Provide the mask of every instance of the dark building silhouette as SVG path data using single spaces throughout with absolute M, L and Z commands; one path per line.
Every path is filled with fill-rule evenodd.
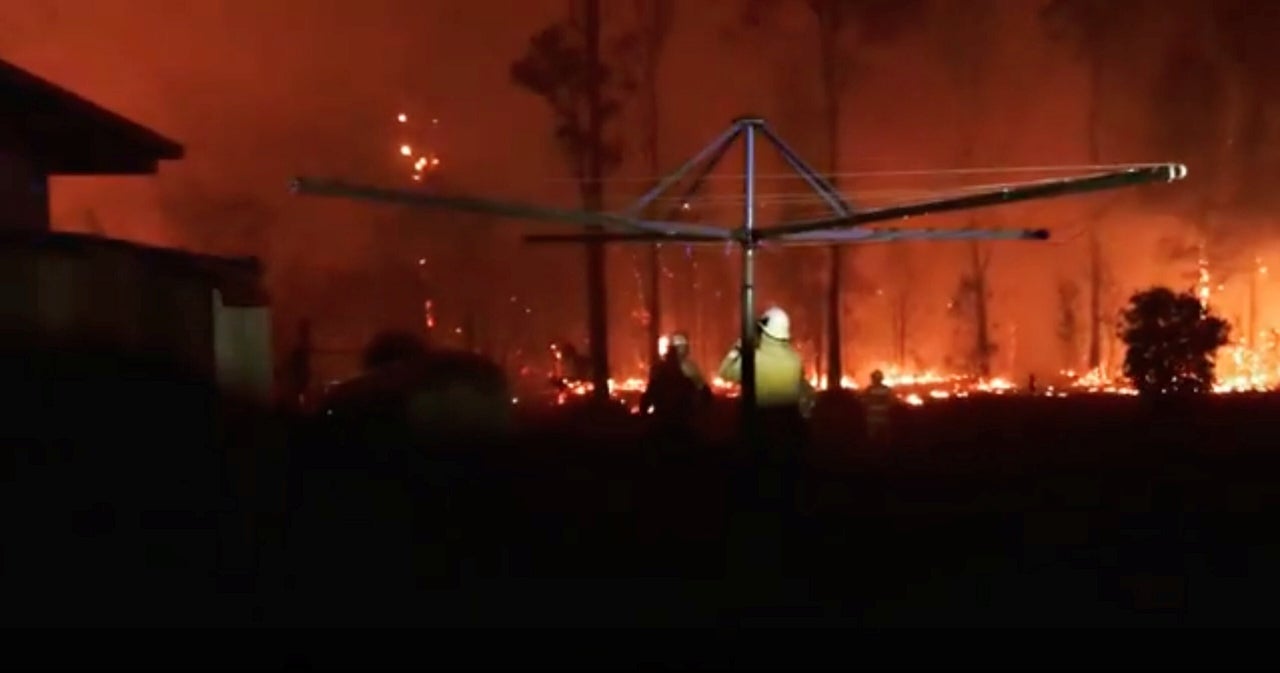
M 253 397 L 266 398 L 271 390 L 269 315 L 258 260 L 211 257 L 95 236 L 54 232 L 50 225 L 49 180 L 50 176 L 153 175 L 161 162 L 183 158 L 181 145 L 13 65 L 0 60 L 0 320 L 5 326 L 0 335 L 14 346 L 68 347 L 81 345 L 148 353 Z
M 0 218 L 0 225 L 9 230 L 50 231 L 48 181 L 51 176 L 121 175 L 150 175 L 156 173 L 160 161 L 182 159 L 184 152 L 180 145 L 142 126 L 4 61 L 0 61 L 0 201 L 5 206 Z
M 216 597 L 240 591 L 234 580 L 253 567 L 263 513 L 280 509 L 279 451 L 269 453 L 268 416 L 259 412 L 272 393 L 270 315 L 258 260 L 214 257 L 91 235 L 54 232 L 50 222 L 50 176 L 155 175 L 161 162 L 182 158 L 182 146 L 14 66 L 0 61 L 0 375 L 19 400 L 0 413 L 12 465 L 8 487 L 22 507 L 0 517 L 10 537 L 0 557 L 0 581 L 9 600 L 2 617 L 21 624 L 215 622 L 241 610 Z

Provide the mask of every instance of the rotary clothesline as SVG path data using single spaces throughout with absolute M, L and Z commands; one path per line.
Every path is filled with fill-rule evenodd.
M 829 217 L 793 222 L 755 230 L 753 239 L 814 244 L 817 232 L 831 233 L 833 243 L 867 243 L 866 233 L 851 230 L 872 223 L 914 217 L 919 215 L 980 207 L 1106 189 L 1141 182 L 1178 180 L 1186 175 L 1186 167 L 1175 164 L 1158 164 L 1148 167 L 1069 178 L 998 184 L 965 190 L 956 190 L 931 200 L 895 204 L 835 214 Z M 593 226 L 616 233 L 610 239 L 618 242 L 667 241 L 705 242 L 736 240 L 735 230 L 710 225 L 681 222 L 647 220 L 622 214 L 590 212 L 466 197 L 377 188 L 334 181 L 323 181 L 297 178 L 292 188 L 298 192 L 325 196 L 350 198 L 469 212 L 551 223 Z M 817 193 L 829 204 L 841 196 L 832 190 Z M 742 196 L 742 203 L 756 204 L 755 192 Z M 1008 238 L 1012 236 L 981 229 L 994 238 Z M 941 237 L 951 239 L 957 235 L 949 230 Z M 1038 233 L 1020 238 L 1044 239 Z M 537 237 L 544 242 L 553 242 L 549 237 Z M 658 192 L 647 199 L 661 198 Z M 890 240 L 903 238 L 895 235 Z
M 731 126 L 673 172 L 656 180 L 633 204 L 619 213 L 600 213 L 475 198 L 386 189 L 303 178 L 293 180 L 294 192 L 486 214 L 533 221 L 583 226 L 581 235 L 526 237 L 528 241 L 579 244 L 680 242 L 737 245 L 742 255 L 740 286 L 740 339 L 744 346 L 753 342 L 755 333 L 755 253 L 762 244 L 795 245 L 835 245 L 907 240 L 1047 240 L 1048 230 L 873 228 L 867 225 L 905 220 L 924 215 L 965 210 L 1157 182 L 1171 182 L 1183 179 L 1188 171 L 1182 164 L 1130 164 L 1089 167 L 1090 175 L 994 185 L 896 205 L 855 208 L 826 177 L 816 172 L 791 149 L 762 118 L 745 117 L 734 120 Z M 677 186 L 688 185 L 682 198 L 686 203 L 709 177 L 732 145 L 741 140 L 743 154 L 741 226 L 732 229 L 691 223 L 644 219 L 655 201 Z M 763 228 L 756 225 L 757 187 L 757 144 L 768 144 L 828 207 L 826 217 L 790 221 Z M 1085 172 L 1079 168 L 1058 167 L 1005 167 L 948 169 L 944 171 L 892 171 L 879 174 L 970 174 L 986 172 Z M 749 423 L 755 412 L 755 359 L 742 359 L 742 387 L 743 421 Z M 597 394 L 605 394 L 603 385 L 597 381 Z M 668 219 L 681 217 L 677 208 Z M 591 307 L 598 315 L 603 303 Z
M 833 173 L 813 173 L 822 178 L 843 178 L 908 177 L 965 175 L 1031 173 L 1069 173 L 1121 171 L 1136 168 L 1149 168 L 1167 165 L 1172 162 L 1134 162 L 1130 163 L 1027 166 L 999 166 L 964 168 L 837 172 Z M 619 176 L 600 178 L 599 183 L 653 183 L 668 176 Z M 753 173 L 754 180 L 804 180 L 804 176 L 790 172 L 786 173 Z M 728 180 L 741 181 L 748 176 L 744 173 L 718 173 L 702 178 L 708 181 Z M 555 183 L 575 183 L 592 181 L 570 177 L 534 178 L 534 181 Z

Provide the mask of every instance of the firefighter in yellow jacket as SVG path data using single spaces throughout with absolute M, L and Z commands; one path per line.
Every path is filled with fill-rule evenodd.
M 884 383 L 884 377 L 882 371 L 876 370 L 871 373 L 871 384 L 863 393 L 862 400 L 866 416 L 866 430 L 868 438 L 873 444 L 880 446 L 888 445 L 890 438 L 890 415 L 894 401 L 892 389 Z
M 812 408 L 814 395 L 812 388 L 804 378 L 802 359 L 790 344 L 790 323 L 788 315 L 780 308 L 775 307 L 765 311 L 758 323 L 759 337 L 755 355 L 757 406 L 766 409 L 794 408 L 807 417 Z M 719 370 L 719 377 L 727 382 L 739 383 L 741 379 L 741 357 L 740 344 L 735 344 L 723 361 Z
M 761 462 L 762 469 L 738 485 L 745 502 L 764 507 L 769 511 L 795 512 L 800 463 L 808 442 L 807 418 L 814 405 L 813 389 L 804 378 L 801 357 L 790 344 L 790 320 L 781 308 L 770 308 L 758 320 L 754 358 L 756 381 L 756 412 L 750 424 L 751 434 L 746 444 Z M 725 357 L 718 371 L 720 378 L 730 382 L 741 383 L 742 352 L 738 343 Z

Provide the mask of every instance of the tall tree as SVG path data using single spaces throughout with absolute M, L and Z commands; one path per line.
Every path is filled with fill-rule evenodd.
M 1060 344 L 1063 367 L 1068 370 L 1076 370 L 1080 363 L 1078 348 L 1079 329 L 1078 308 L 1078 303 L 1080 291 L 1076 282 L 1070 279 L 1062 279 L 1058 285 L 1058 310 L 1059 316 L 1057 328 L 1057 334 Z
M 1084 67 L 1086 78 L 1085 92 L 1087 150 L 1089 164 L 1098 165 L 1104 162 L 1103 139 L 1107 121 L 1106 112 L 1107 73 L 1115 73 L 1130 59 L 1132 26 L 1140 22 L 1152 5 L 1144 0 L 1121 2 L 1103 0 L 1051 0 L 1042 7 L 1040 18 L 1049 37 L 1068 46 L 1073 59 Z M 1107 211 L 1116 201 L 1116 196 L 1102 196 L 1097 207 L 1086 215 L 1088 261 L 1089 319 L 1087 363 L 1090 370 L 1099 370 L 1102 362 L 1103 323 L 1106 310 L 1102 302 L 1108 271 L 1100 228 Z
M 967 249 L 969 254 L 968 264 L 969 269 L 961 274 L 949 306 L 950 314 L 958 320 L 963 328 L 960 332 L 964 362 L 968 372 L 982 378 L 990 378 L 992 358 L 998 350 L 990 334 L 990 323 L 987 311 L 991 294 L 987 281 L 991 258 L 988 249 L 971 244 Z
M 924 0 L 806 0 L 806 5 L 814 21 L 822 103 L 822 123 L 827 150 L 824 163 L 833 183 L 838 183 L 845 107 L 848 90 L 859 69 L 867 65 L 867 48 L 895 39 L 921 15 L 926 6 Z M 826 336 L 827 350 L 826 365 L 829 386 L 838 386 L 843 374 L 843 332 L 842 328 L 845 252 L 840 246 L 832 246 L 830 250 L 830 262 L 826 300 L 827 327 Z M 785 9 L 786 0 L 748 0 L 741 18 L 746 25 L 760 29 L 776 20 L 778 11 Z
M 894 362 L 901 369 L 906 369 L 908 365 L 908 343 L 916 308 L 915 303 L 918 286 L 916 271 L 914 267 L 910 247 L 903 243 L 890 248 L 889 254 L 896 278 L 890 293 L 890 320 Z
M 660 130 L 659 77 L 663 51 L 670 33 L 674 17 L 673 0 L 633 0 L 637 17 L 637 80 L 643 132 L 642 154 L 650 175 L 657 176 L 662 170 L 660 151 Z M 647 314 L 648 318 L 648 351 L 650 367 L 656 366 L 659 360 L 658 343 L 661 332 L 662 305 L 661 300 L 661 246 L 653 243 L 648 250 L 648 274 L 649 281 Z
M 544 99 L 552 109 L 555 121 L 554 133 L 578 182 L 583 207 L 589 211 L 602 211 L 604 203 L 604 176 L 619 165 L 621 158 L 621 142 L 606 135 L 606 125 L 617 117 L 622 102 L 632 86 L 631 80 L 603 62 L 601 43 L 601 0 L 578 0 L 574 16 L 545 28 L 534 35 L 525 54 L 511 65 L 510 74 L 513 82 Z M 609 372 L 607 285 L 605 275 L 605 251 L 602 243 L 586 243 L 586 277 L 589 335 L 594 396 L 598 400 L 607 399 Z
M 939 40 L 958 102 L 950 111 L 956 121 L 960 166 L 971 167 L 978 162 L 985 112 L 982 108 L 987 81 L 987 72 L 991 59 L 991 46 L 999 32 L 996 7 L 990 3 L 976 3 L 963 0 L 935 0 L 933 7 L 937 24 L 943 32 Z M 958 314 L 973 322 L 969 331 L 973 341 L 968 351 L 969 364 L 976 375 L 988 378 L 991 374 L 991 360 L 997 348 L 990 335 L 989 302 L 991 296 L 989 273 L 991 254 L 990 246 L 975 240 L 969 243 L 967 250 L 967 271 L 962 274 L 953 305 L 965 309 Z M 977 215 L 969 215 L 969 226 L 977 226 Z

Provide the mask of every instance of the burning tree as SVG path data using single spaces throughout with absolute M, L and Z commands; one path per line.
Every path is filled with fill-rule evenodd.
M 1206 393 L 1212 390 L 1215 366 L 1214 353 L 1227 343 L 1230 329 L 1228 323 L 1215 315 L 1191 292 L 1176 293 L 1168 288 L 1156 287 L 1133 295 L 1122 315 L 1120 336 L 1126 346 L 1124 373 L 1141 395 L 1192 394 Z
M 513 82 L 545 100 L 552 109 L 555 122 L 554 135 L 564 151 L 574 177 L 579 180 L 579 189 L 584 209 L 593 212 L 604 211 L 604 176 L 621 163 L 621 142 L 615 137 L 606 137 L 605 126 L 618 117 L 622 101 L 634 87 L 634 81 L 601 61 L 601 0 L 584 0 L 582 17 L 575 16 L 542 29 L 532 37 L 526 53 L 511 65 L 510 74 Z M 607 399 L 609 374 L 608 321 L 605 269 L 605 249 L 601 243 L 592 242 L 586 245 L 588 308 L 588 328 L 593 365 L 592 380 L 597 399 Z

